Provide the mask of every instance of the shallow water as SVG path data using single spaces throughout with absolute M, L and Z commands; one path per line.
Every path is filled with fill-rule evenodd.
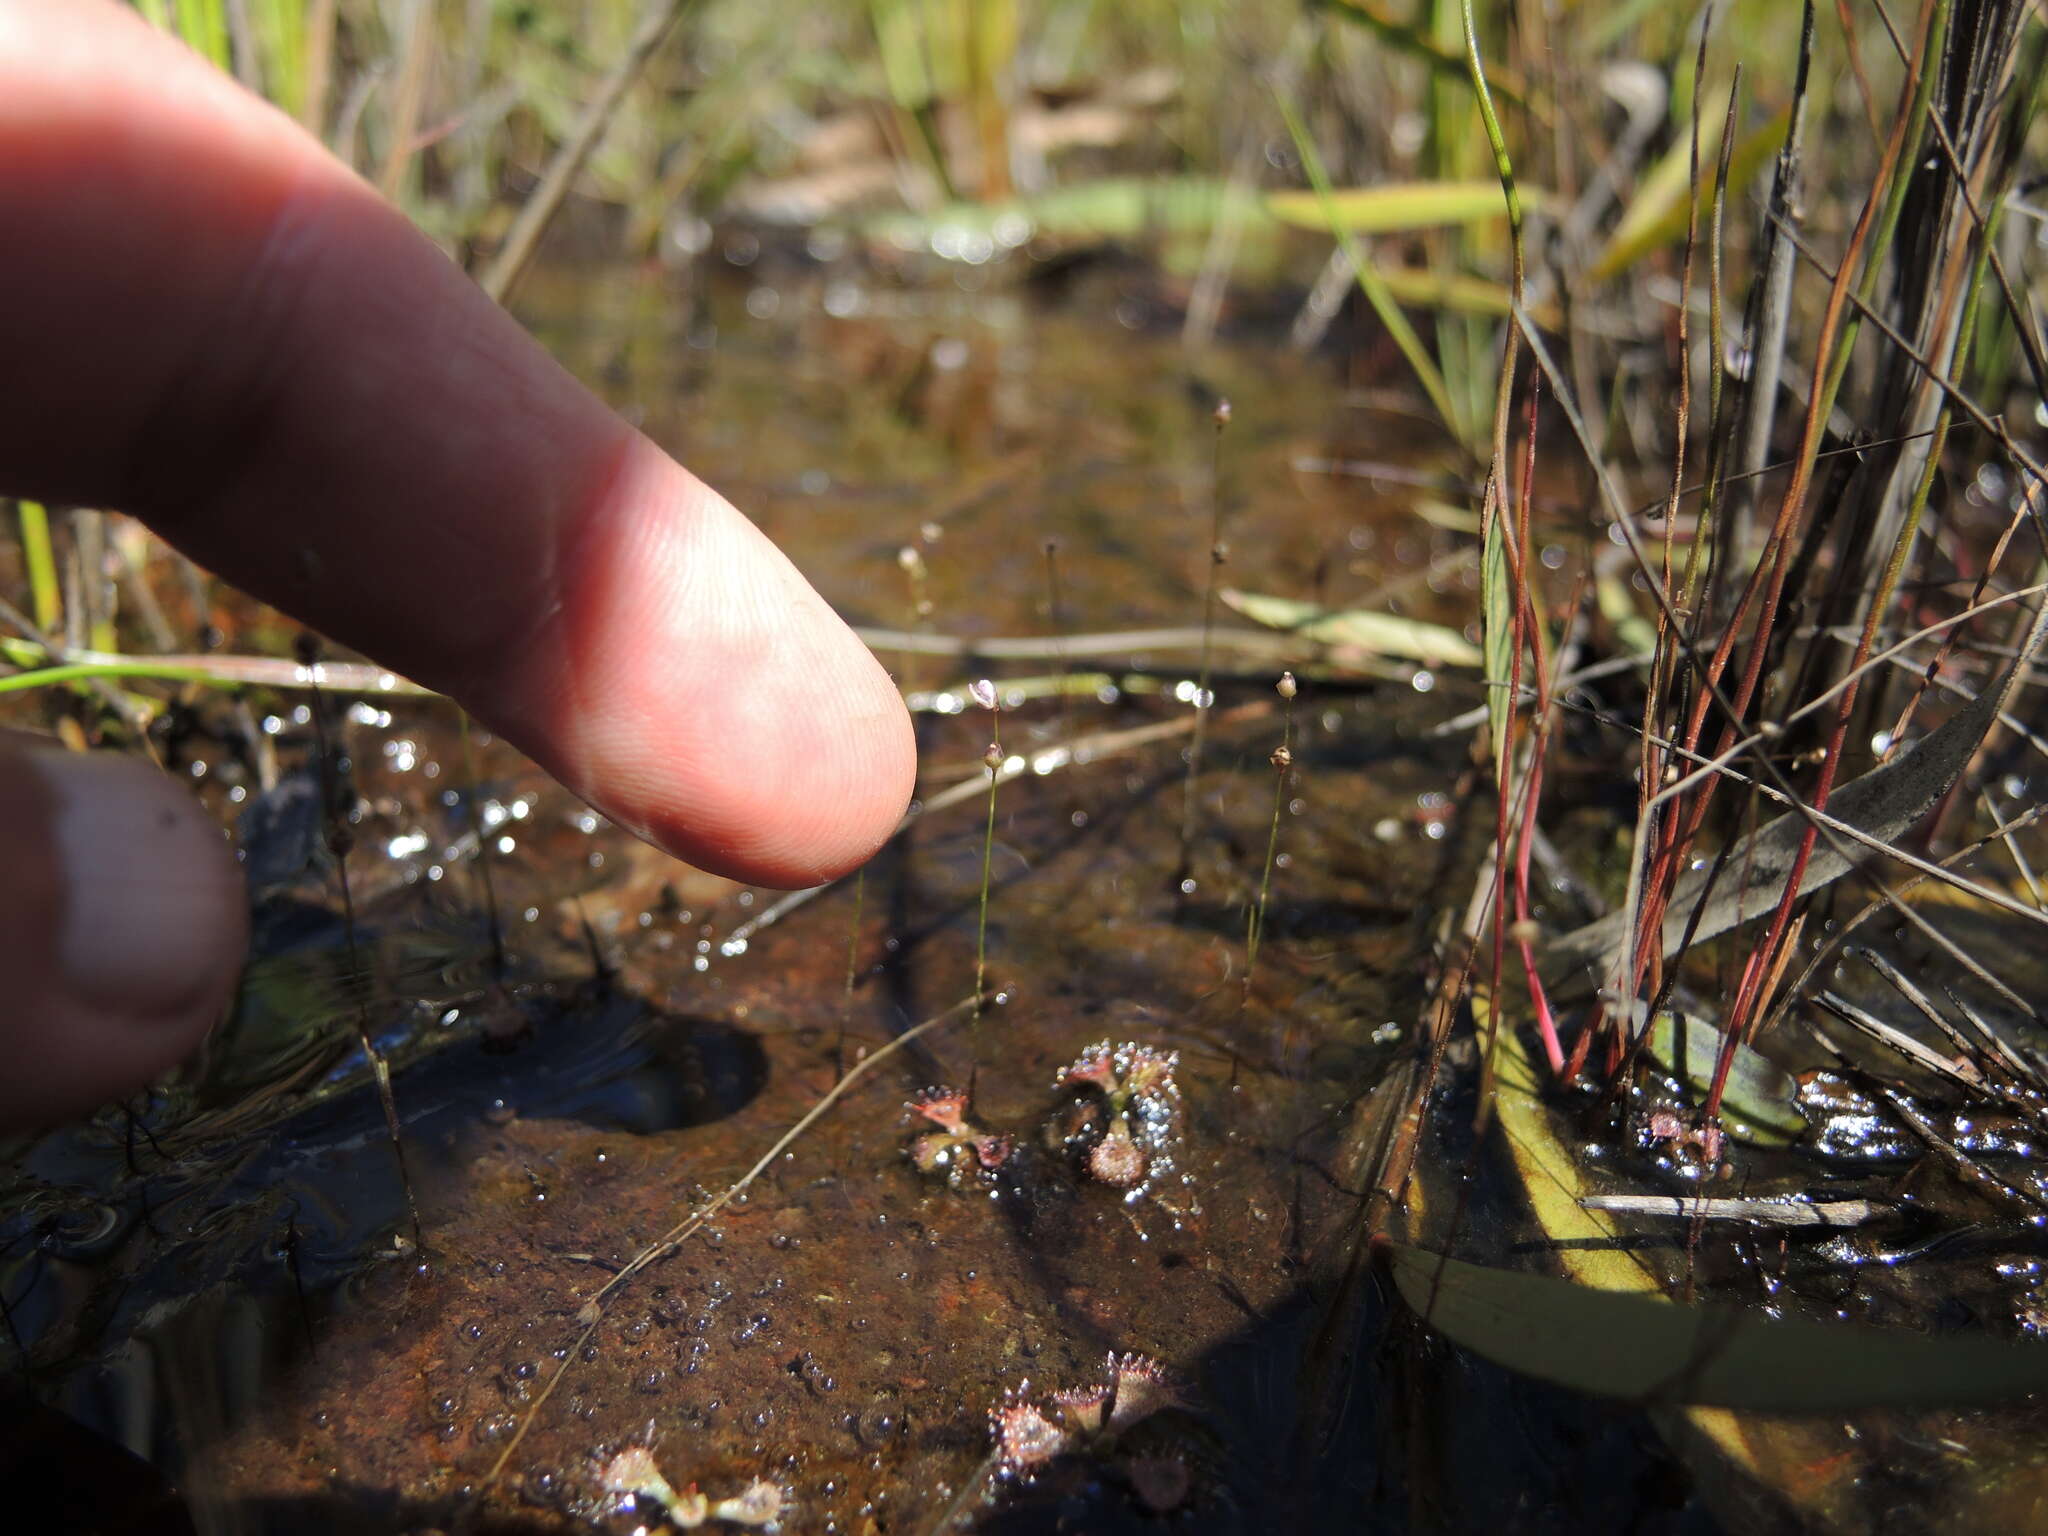
M 748 1168 L 862 1056 L 970 995 L 974 982 L 987 716 L 960 707 L 961 663 L 883 649 L 909 689 L 950 699 L 920 715 L 926 814 L 864 872 L 765 926 L 774 900 L 662 858 L 597 819 L 499 741 L 463 742 L 440 701 L 272 700 L 283 783 L 263 789 L 219 700 L 201 701 L 179 764 L 241 828 L 259 888 L 258 958 L 242 1009 L 189 1091 L 41 1143 L 4 1208 L 9 1315 L 47 1401 L 167 1470 L 202 1531 L 634 1528 L 603 1472 L 618 1451 L 649 1444 L 669 1481 L 722 1499 L 763 1478 L 786 1493 L 785 1530 L 931 1532 L 955 1503 L 985 1530 L 1715 1529 L 1707 1498 L 1642 1413 L 1514 1379 L 1423 1332 L 1371 1275 L 1347 1290 L 1359 1199 L 1339 1152 L 1351 1110 L 1411 1048 L 1436 925 L 1470 885 L 1471 839 L 1445 835 L 1470 762 L 1466 733 L 1427 734 L 1478 697 L 1469 680 L 1405 665 L 1372 682 L 1306 682 L 1288 722 L 1267 661 L 1224 651 L 1186 849 L 1181 845 L 1193 651 L 976 664 L 1011 681 L 1109 668 L 1077 693 L 1025 698 L 1002 714 L 1004 747 L 1030 764 L 1079 741 L 1085 760 L 1004 782 L 998 796 L 986 962 L 1000 1005 L 936 1028 L 873 1070 L 704 1229 L 614 1290 L 593 1327 L 581 1310 L 612 1274 Z M 1026 285 L 859 286 L 793 253 L 766 252 L 698 287 L 648 270 L 536 283 L 526 315 L 569 363 L 754 516 L 856 623 L 932 636 L 1055 636 L 1199 622 L 1214 493 L 1222 496 L 1231 584 L 1462 623 L 1473 572 L 1454 541 L 1412 515 L 1422 432 L 1308 361 L 1256 340 L 1230 341 L 1191 369 L 1142 274 L 1099 268 L 1052 297 Z M 1108 1357 L 1152 1358 L 1170 1377 L 1159 1407 L 1114 1432 L 1076 1432 L 1035 1478 L 991 1476 L 991 1409 L 1103 1381 Z M 1087 1173 L 1109 1109 L 1062 1071 L 1103 1040 L 1177 1053 L 1176 1088 L 1134 1199 Z M 1009 1143 L 993 1171 L 921 1173 L 908 1153 L 935 1125 L 905 1105 L 937 1084 L 972 1090 L 973 1130 Z M 1247 996 L 1244 929 L 1271 827 L 1281 734 L 1292 733 L 1264 946 Z M 1464 1238 L 1502 1252 L 1523 1229 L 1497 1173 L 1478 1167 Z M 361 1019 L 389 1064 L 422 1249 L 356 1031 Z M 351 923 L 343 918 L 320 805 L 349 806 Z M 1378 482 L 1319 465 L 1392 460 Z M 1235 407 L 1218 456 L 1212 409 L 1219 392 Z M 163 1505 L 128 1529 L 178 1529 Z

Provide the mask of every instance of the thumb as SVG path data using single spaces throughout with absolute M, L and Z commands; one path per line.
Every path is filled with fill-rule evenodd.
M 146 1083 L 192 1050 L 220 1015 L 232 993 L 248 936 L 244 883 L 221 831 L 182 785 L 140 759 L 22 747 L 0 743 L 0 975 L 7 979 L 0 1010 L 0 1130 L 31 1128 L 59 1121 Z

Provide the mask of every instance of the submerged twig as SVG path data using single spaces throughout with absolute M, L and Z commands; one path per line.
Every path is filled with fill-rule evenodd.
M 1073 657 L 1176 651 L 1229 650 L 1254 657 L 1286 658 L 1305 654 L 1321 655 L 1329 648 L 1297 636 L 1266 630 L 1238 629 L 1195 625 L 1055 636 L 1012 636 L 966 637 L 855 625 L 853 633 L 873 650 L 962 658 L 1059 661 Z
M 1786 1229 L 1811 1227 L 1844 1228 L 1862 1226 L 1891 1214 L 1891 1207 L 1869 1199 L 1816 1200 L 1801 1196 L 1754 1198 L 1705 1198 L 1671 1195 L 1610 1195 L 1581 1197 L 1581 1208 L 1616 1213 L 1687 1220 L 1738 1221 L 1760 1226 Z

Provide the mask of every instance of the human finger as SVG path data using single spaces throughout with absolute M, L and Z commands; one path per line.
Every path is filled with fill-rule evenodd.
M 0 970 L 8 984 L 0 1010 L 0 1126 L 12 1130 L 49 1125 L 144 1084 L 188 1054 L 220 1016 L 233 992 L 248 937 L 243 880 L 222 833 L 186 789 L 141 758 L 23 747 L 16 736 L 0 738 Z
M 810 884 L 860 863 L 894 827 L 910 791 L 915 755 L 901 700 L 881 667 L 779 552 L 743 516 L 584 390 L 397 213 L 304 133 L 123 8 L 96 0 L 0 0 L 0 305 L 0 485 L 29 495 L 132 510 L 205 564 L 338 639 L 461 701 L 616 820 L 700 865 L 766 884 Z

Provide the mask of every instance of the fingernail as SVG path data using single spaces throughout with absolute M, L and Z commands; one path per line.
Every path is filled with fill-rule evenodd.
M 210 997 L 225 1002 L 246 946 L 246 901 L 243 880 L 222 832 L 186 788 L 141 758 L 37 751 L 26 755 L 51 794 L 52 841 L 62 887 L 63 910 L 56 933 L 58 967 L 69 993 L 82 1004 L 142 1021 L 185 1015 Z

